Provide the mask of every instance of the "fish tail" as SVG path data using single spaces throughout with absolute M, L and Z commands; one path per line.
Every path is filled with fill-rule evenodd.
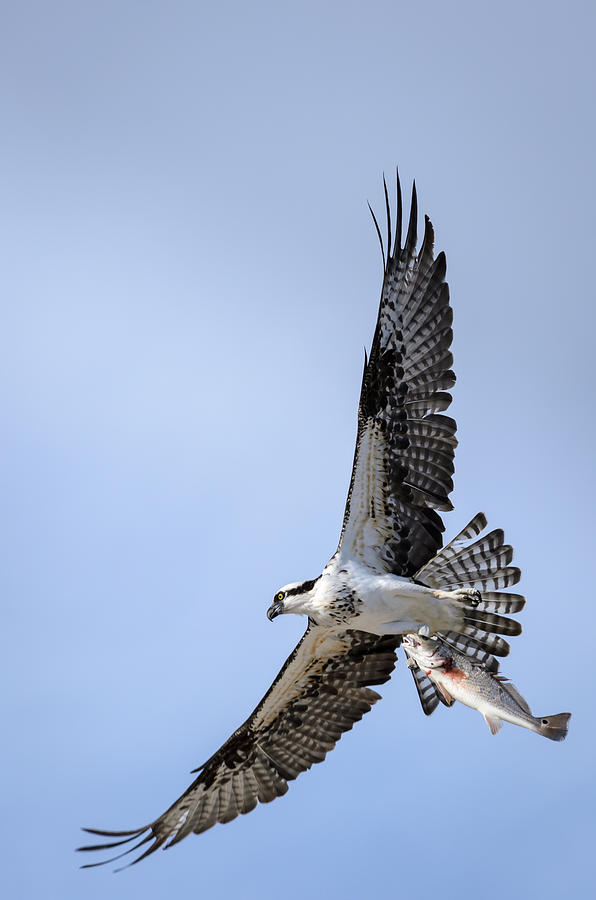
M 546 717 L 537 717 L 538 730 L 540 734 L 554 741 L 562 741 L 566 738 L 568 730 L 568 725 L 571 713 L 563 713 Z

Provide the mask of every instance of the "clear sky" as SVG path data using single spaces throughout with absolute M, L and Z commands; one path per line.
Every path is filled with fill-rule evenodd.
M 460 897 L 585 896 L 592 881 L 594 826 L 593 554 L 594 488 L 594 10 L 593 3 L 378 2 L 26 2 L 5 5 L 0 33 L 2 316 L 1 355 L 3 612 L 2 895 L 8 898 L 242 898 Z M 524 573 L 524 630 L 504 667 L 539 714 L 574 711 L 568 742 L 557 745 L 511 725 L 493 738 L 479 715 L 461 706 L 424 718 L 402 656 L 378 706 L 344 738 L 325 763 L 295 781 L 286 797 L 122 872 L 78 870 L 79 826 L 134 828 L 158 816 L 190 782 L 189 770 L 203 762 L 253 709 L 305 625 L 293 616 L 267 622 L 265 611 L 280 584 L 317 575 L 336 546 L 351 466 L 363 353 L 372 336 L 381 279 L 380 253 L 365 201 L 382 211 L 381 177 L 399 165 L 406 193 L 414 177 L 447 258 L 454 313 L 456 385 L 452 410 L 459 427 L 454 512 L 446 518 L 450 537 L 482 508 L 493 527 L 504 527 Z

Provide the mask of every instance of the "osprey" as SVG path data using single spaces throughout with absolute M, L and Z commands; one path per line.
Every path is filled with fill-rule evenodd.
M 369 358 L 365 360 L 358 414 L 356 449 L 341 534 L 336 551 L 318 578 L 284 586 L 275 595 L 267 613 L 270 620 L 289 612 L 308 616 L 307 630 L 253 713 L 198 771 L 198 777 L 170 808 L 147 826 L 129 831 L 84 830 L 116 840 L 79 848 L 83 850 L 106 850 L 135 841 L 127 850 L 92 866 L 111 861 L 150 843 L 133 862 L 137 862 L 160 848 L 174 845 L 192 832 L 198 834 L 286 793 L 289 782 L 323 758 L 381 696 L 371 686 L 386 683 L 393 671 L 402 635 L 423 627 L 496 673 L 499 657 L 510 650 L 503 636 L 520 634 L 520 623 L 501 614 L 521 611 L 525 598 L 500 590 L 518 582 L 521 570 L 510 566 L 513 554 L 500 529 L 481 536 L 488 523 L 480 513 L 442 550 L 444 526 L 438 511 L 450 511 L 456 423 L 445 415 L 455 377 L 451 367 L 452 318 L 443 252 L 434 257 L 432 224 L 426 216 L 422 246 L 417 252 L 417 198 L 414 184 L 407 233 L 402 247 L 402 197 L 397 177 L 397 224 L 393 235 L 387 187 L 384 181 L 387 227 L 386 249 L 373 212 L 385 268 L 377 322 Z M 415 664 L 411 669 L 424 712 L 429 715 L 442 699 L 433 683 Z

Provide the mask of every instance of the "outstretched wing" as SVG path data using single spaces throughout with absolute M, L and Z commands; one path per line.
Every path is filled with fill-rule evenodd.
M 143 828 L 121 832 L 86 829 L 89 833 L 117 839 L 78 849 L 85 850 L 107 850 L 136 841 L 132 847 L 93 866 L 112 861 L 149 843 L 149 847 L 133 862 L 137 862 L 160 847 L 175 844 L 192 832 L 201 833 L 219 822 L 224 823 L 252 810 L 259 802 L 266 803 L 286 793 L 289 782 L 314 764 L 322 761 L 344 732 L 352 728 L 381 696 L 367 686 L 385 683 L 394 669 L 399 636 L 380 637 L 363 632 L 353 631 L 332 635 L 310 622 L 304 636 L 285 663 L 268 692 L 248 719 L 199 770 L 200 774 L 179 799 L 161 816 Z
M 414 185 L 407 236 L 401 248 L 402 214 L 401 189 L 397 179 L 397 224 L 393 247 L 389 201 L 385 185 L 387 217 L 387 258 L 376 220 L 385 266 L 379 312 L 369 360 L 365 363 L 358 414 L 358 429 L 353 468 L 338 551 L 341 556 L 355 557 L 375 571 L 410 576 L 433 557 L 442 544 L 443 523 L 436 510 L 450 510 L 456 425 L 452 419 L 440 414 L 451 404 L 451 395 L 446 392 L 456 381 L 451 369 L 452 313 L 445 276 L 446 266 L 444 253 L 433 258 L 434 232 L 427 216 L 421 252 L 417 253 L 417 199 Z

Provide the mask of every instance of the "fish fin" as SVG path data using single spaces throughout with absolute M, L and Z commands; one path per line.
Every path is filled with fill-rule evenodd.
M 491 716 L 485 714 L 484 717 L 487 724 L 490 730 L 492 735 L 496 735 L 500 730 L 502 726 L 502 720 L 495 716 Z
M 450 707 L 455 703 L 455 699 L 442 684 L 435 682 L 436 686 L 438 690 L 438 697 L 446 706 Z
M 501 680 L 501 688 L 505 691 L 515 700 L 524 711 L 530 715 L 532 715 L 531 710 L 528 703 L 515 686 L 515 685 L 510 682 L 505 680 L 505 683 Z
M 562 741 L 567 737 L 568 725 L 571 713 L 562 713 L 546 717 L 539 717 L 538 721 L 540 724 L 539 733 L 548 738 L 555 741 Z

